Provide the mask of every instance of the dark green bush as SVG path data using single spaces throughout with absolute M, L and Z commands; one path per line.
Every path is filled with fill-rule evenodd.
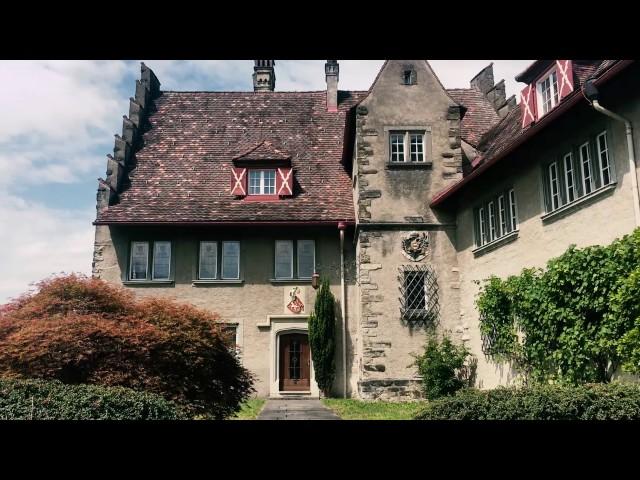
M 445 335 L 440 342 L 435 335 L 431 335 L 427 340 L 423 354 L 415 356 L 419 374 L 423 379 L 422 384 L 423 392 L 428 399 L 435 399 L 445 395 L 452 395 L 457 391 L 473 383 L 474 367 L 474 359 L 472 355 L 464 345 L 456 345 Z
M 171 402 L 158 395 L 136 391 L 122 387 L 107 387 L 92 385 L 68 385 L 57 381 L 8 379 L 0 378 L 0 419 L 7 420 L 165 420 L 185 419 L 185 415 Z
M 316 381 L 320 389 L 328 396 L 335 376 L 335 330 L 336 326 L 335 311 L 335 299 L 330 289 L 329 281 L 324 279 L 316 299 L 313 312 L 308 319 L 309 339 Z
M 640 419 L 640 385 L 617 383 L 608 384 L 586 384 L 578 386 L 558 385 L 540 385 L 523 388 L 500 388 L 485 391 L 470 389 L 459 392 L 455 396 L 442 398 L 431 402 L 417 415 L 415 419 L 430 420 L 636 420 Z

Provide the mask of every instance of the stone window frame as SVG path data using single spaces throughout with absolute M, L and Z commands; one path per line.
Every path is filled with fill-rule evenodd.
M 384 126 L 384 139 L 386 150 L 386 158 L 385 163 L 387 169 L 412 169 L 431 168 L 433 163 L 432 144 L 432 129 L 431 125 L 403 125 L 388 125 Z M 404 132 L 405 136 L 405 159 L 410 157 L 410 140 L 411 133 L 421 133 L 424 135 L 423 140 L 423 149 L 424 161 L 420 162 L 416 161 L 391 162 L 391 133 Z
M 122 282 L 126 285 L 165 285 L 174 283 L 175 267 L 175 241 L 168 239 L 160 239 L 135 237 L 130 239 L 128 243 L 127 258 L 127 268 L 122 273 Z M 169 278 L 155 279 L 153 271 L 154 265 L 155 243 L 169 243 L 170 252 L 169 265 Z M 133 245 L 139 243 L 143 243 L 147 245 L 147 254 L 146 277 L 142 279 L 132 279 L 133 255 Z
M 294 239 L 276 239 L 273 243 L 273 257 L 274 261 L 273 272 L 273 277 L 269 280 L 273 283 L 307 282 L 311 281 L 317 268 L 317 241 L 313 238 L 298 238 Z M 289 277 L 276 277 L 276 260 L 277 250 L 276 246 L 277 242 L 289 242 L 292 244 L 291 255 L 291 267 L 292 275 Z M 300 243 L 305 241 L 313 242 L 313 272 L 311 276 L 307 277 L 300 277 Z

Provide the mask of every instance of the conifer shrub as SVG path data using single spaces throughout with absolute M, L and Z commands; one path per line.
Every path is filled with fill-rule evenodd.
M 190 414 L 223 419 L 236 412 L 253 391 L 253 378 L 229 349 L 217 314 L 166 299 L 152 298 L 136 299 L 129 291 L 100 280 L 77 275 L 66 275 L 47 279 L 39 283 L 35 292 L 30 292 L 9 303 L 0 312 L 0 377 L 53 379 L 68 384 L 93 384 L 107 386 L 118 386 L 155 393 L 174 401 Z
M 325 396 L 329 396 L 330 391 L 335 375 L 335 331 L 336 327 L 335 310 L 335 299 L 330 289 L 328 280 L 324 279 L 315 301 L 314 310 L 308 320 L 309 340 L 315 375 L 315 379 L 320 389 L 324 392 Z
M 137 391 L 122 387 L 106 387 L 98 385 L 69 385 L 56 380 L 47 380 L 31 379 L 25 380 L 0 378 L 0 420 L 177 420 L 187 418 L 175 403 L 155 394 Z

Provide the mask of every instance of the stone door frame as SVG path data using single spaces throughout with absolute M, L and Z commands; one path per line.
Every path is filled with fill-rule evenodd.
M 270 372 L 269 379 L 270 389 L 269 393 L 271 398 L 285 398 L 295 395 L 304 395 L 313 398 L 320 398 L 320 393 L 315 378 L 312 358 L 310 358 L 310 391 L 306 392 L 295 391 L 285 392 L 280 390 L 279 366 L 280 358 L 280 334 L 298 333 L 308 335 L 308 315 L 269 315 L 266 322 L 258 325 L 259 328 L 266 328 L 270 329 L 270 347 L 269 356 Z

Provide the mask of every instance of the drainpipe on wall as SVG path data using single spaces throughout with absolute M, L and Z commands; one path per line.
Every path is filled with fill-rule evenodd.
M 638 188 L 637 170 L 635 161 L 632 123 L 625 118 L 601 106 L 598 99 L 599 93 L 592 80 L 586 81 L 583 89 L 583 93 L 590 102 L 594 109 L 599 112 L 616 120 L 625 124 L 625 128 L 628 152 L 629 159 L 628 159 L 631 177 L 632 194 L 633 198 L 636 227 L 640 226 L 640 194 Z
M 344 260 L 344 237 L 346 225 L 344 222 L 339 222 L 338 225 L 340 237 L 340 267 L 341 289 L 341 306 L 342 328 L 342 353 L 343 375 L 343 386 L 344 398 L 347 398 L 347 375 L 346 332 L 346 309 L 345 300 L 346 296 L 345 287 Z

